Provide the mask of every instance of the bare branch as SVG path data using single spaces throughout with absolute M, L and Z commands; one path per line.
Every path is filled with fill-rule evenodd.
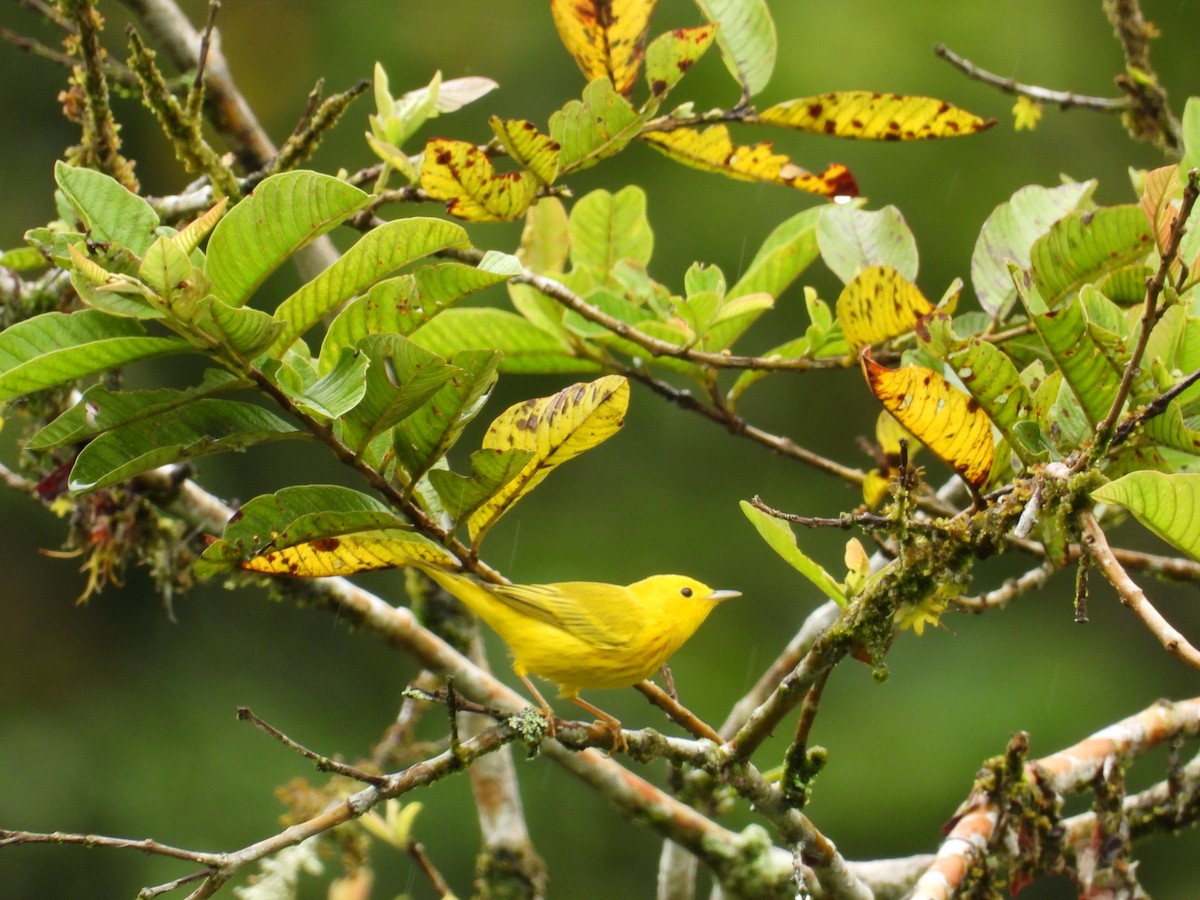
M 934 53 L 968 76 L 1012 95 L 1023 96 L 1041 103 L 1056 105 L 1064 109 L 1079 108 L 1102 112 L 1121 112 L 1129 107 L 1129 100 L 1123 97 L 1107 98 L 1081 95 L 1070 92 L 1053 90 L 1035 85 L 1019 83 L 1014 79 L 1001 76 L 979 67 L 942 44 L 934 46 Z
M 1057 794 L 1085 788 L 1108 761 L 1118 762 L 1143 753 L 1177 735 L 1193 736 L 1200 732 L 1200 698 L 1173 703 L 1162 701 L 1135 715 L 1105 728 L 1075 745 L 1051 756 L 1024 764 L 1024 778 Z M 1001 817 L 996 797 L 977 787 L 955 814 L 953 826 L 940 847 L 934 862 L 918 881 L 911 895 L 912 900 L 950 900 L 962 886 L 964 876 L 973 868 L 981 864 L 991 848 L 1003 846 L 1005 836 L 996 830 Z
M 1082 531 L 1085 546 L 1109 581 L 1116 589 L 1123 605 L 1132 611 L 1170 653 L 1194 668 L 1200 669 L 1200 652 L 1158 612 L 1142 590 L 1129 576 L 1123 567 L 1113 554 L 1106 537 L 1091 511 L 1086 509 L 1079 512 L 1078 518 Z

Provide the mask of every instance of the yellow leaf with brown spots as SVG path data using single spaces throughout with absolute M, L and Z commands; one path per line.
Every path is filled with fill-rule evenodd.
M 836 314 L 846 340 L 854 351 L 912 331 L 919 318 L 933 310 L 933 306 L 915 285 L 890 266 L 876 265 L 863 270 L 846 285 L 836 303 Z
M 754 121 L 839 137 L 863 140 L 892 140 L 911 141 L 967 135 L 992 127 L 996 120 L 984 120 L 962 109 L 935 98 L 863 91 L 843 91 L 796 99 L 772 106 L 754 117 Z
M 865 349 L 861 356 L 863 370 L 872 391 L 892 416 L 976 489 L 986 482 L 993 463 L 994 451 L 991 422 L 975 400 L 949 383 L 939 373 L 921 366 L 910 366 L 893 370 L 874 362 Z
M 493 115 L 489 120 L 490 127 L 513 160 L 524 169 L 531 171 L 545 186 L 551 184 L 558 175 L 560 146 L 557 141 L 539 132 L 533 123 L 523 120 L 503 120 Z
M 517 475 L 508 480 L 494 496 L 479 507 L 468 519 L 468 528 L 474 545 L 478 546 L 488 529 L 521 498 L 539 484 L 554 468 L 602 442 L 617 432 L 623 424 L 630 393 L 628 381 L 623 377 L 609 375 L 588 383 L 574 384 L 548 397 L 532 399 L 512 406 L 492 422 L 481 443 L 484 450 L 523 450 L 533 454 Z
M 843 164 L 832 164 L 819 174 L 798 166 L 786 155 L 776 153 L 770 141 L 749 145 L 734 145 L 726 125 L 717 124 L 700 131 L 692 128 L 679 128 L 669 131 L 647 133 L 643 138 L 652 147 L 685 165 L 707 171 L 720 173 L 735 179 L 780 184 L 827 197 L 852 197 L 857 195 L 857 185 L 853 176 Z
M 430 543 L 414 541 L 412 529 L 380 529 L 325 537 L 283 548 L 269 548 L 241 564 L 245 569 L 262 573 L 310 577 L 342 576 L 365 571 L 410 566 L 419 561 L 452 566 L 453 558 Z
M 657 0 L 551 0 L 551 12 L 561 39 L 589 81 L 599 77 L 607 77 L 619 93 L 629 97 L 645 52 L 649 25 Z
M 487 155 L 472 143 L 435 138 L 427 143 L 421 168 L 420 185 L 431 198 L 447 201 L 447 211 L 452 215 L 465 220 L 478 222 L 514 220 L 520 218 L 536 199 L 539 186 L 538 177 L 526 170 L 497 173 Z

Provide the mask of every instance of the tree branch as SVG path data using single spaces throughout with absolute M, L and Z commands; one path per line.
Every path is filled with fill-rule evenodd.
M 1079 108 L 1102 112 L 1122 112 L 1129 107 L 1130 101 L 1125 97 L 1107 98 L 1081 95 L 1070 92 L 1053 90 L 1035 85 L 1019 83 L 1014 79 L 1001 76 L 979 67 L 942 44 L 934 45 L 934 54 L 952 65 L 970 78 L 982 82 L 1009 94 L 1027 97 L 1038 102 L 1058 106 L 1064 109 Z
M 1104 533 L 1090 510 L 1084 509 L 1079 512 L 1078 518 L 1083 534 L 1084 545 L 1111 584 L 1115 587 L 1123 605 L 1129 608 L 1141 620 L 1167 651 L 1177 658 L 1196 669 L 1200 669 L 1200 652 L 1158 612 L 1142 590 L 1129 576 L 1119 561 L 1115 558 Z

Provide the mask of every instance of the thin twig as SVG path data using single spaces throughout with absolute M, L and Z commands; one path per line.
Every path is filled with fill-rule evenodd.
M 1016 597 L 1043 586 L 1059 568 L 1054 563 L 1047 561 L 1017 577 L 1008 579 L 1001 587 L 977 596 L 963 596 L 955 598 L 951 601 L 952 605 L 964 611 L 975 613 L 981 613 L 991 609 L 1002 608 Z
M 1084 508 L 1078 515 L 1085 545 L 1108 580 L 1116 589 L 1123 605 L 1127 606 L 1141 620 L 1167 651 L 1193 668 L 1200 669 L 1200 652 L 1158 612 L 1142 590 L 1131 578 L 1113 554 L 1106 537 L 1091 511 Z
M 1145 20 L 1138 0 L 1104 0 L 1102 5 L 1116 36 L 1121 44 L 1125 59 L 1125 71 L 1114 80 L 1129 98 L 1129 113 L 1124 119 L 1128 132 L 1136 139 L 1150 142 L 1169 154 L 1177 155 L 1181 143 L 1180 124 L 1171 113 L 1167 100 L 1167 92 L 1161 85 L 1150 59 L 1150 40 L 1158 35 L 1157 28 Z
M 317 753 L 305 747 L 259 717 L 247 707 L 237 707 L 237 719 L 247 721 L 288 748 L 313 761 L 319 771 L 332 772 L 365 783 L 379 786 L 386 782 L 386 778 L 337 761 Z
M 1081 95 L 1071 92 L 1057 91 L 1034 85 L 1019 83 L 1014 79 L 1001 76 L 979 67 L 942 44 L 934 46 L 934 53 L 968 76 L 1012 95 L 1023 96 L 1039 102 L 1059 106 L 1064 109 L 1079 108 L 1102 112 L 1121 112 L 1129 107 L 1130 101 L 1125 97 L 1107 98 Z
M 1109 448 L 1118 446 L 1133 432 L 1147 421 L 1165 412 L 1171 402 L 1193 385 L 1200 380 L 1200 369 L 1197 369 L 1168 390 L 1154 399 L 1135 414 L 1122 421 L 1115 431 Z

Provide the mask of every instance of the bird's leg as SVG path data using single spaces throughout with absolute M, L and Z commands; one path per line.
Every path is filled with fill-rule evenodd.
M 548 736 L 553 738 L 556 733 L 555 717 L 552 708 L 525 674 L 518 672 L 518 676 L 537 703 L 540 711 L 546 722 L 546 732 Z
M 607 755 L 610 757 L 619 750 L 623 752 L 628 751 L 628 745 L 623 733 L 621 722 L 616 718 L 575 695 L 568 698 L 600 719 L 601 724 L 611 733 L 613 744 Z

